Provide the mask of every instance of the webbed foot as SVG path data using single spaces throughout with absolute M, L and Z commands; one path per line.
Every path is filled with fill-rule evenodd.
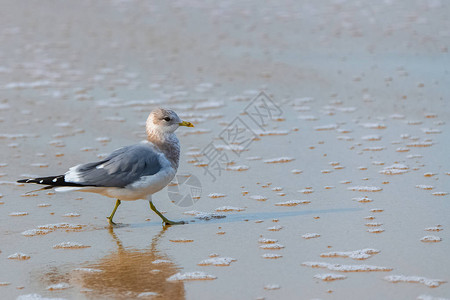
M 176 225 L 180 225 L 187 224 L 187 222 L 183 221 L 172 221 L 167 219 L 163 221 L 163 224 L 166 226 Z
M 109 223 L 111 227 L 116 227 L 118 224 L 114 222 L 113 221 L 111 217 L 105 217 L 108 219 L 108 223 Z

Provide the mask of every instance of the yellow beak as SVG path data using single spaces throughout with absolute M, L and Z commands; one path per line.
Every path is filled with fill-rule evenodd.
M 184 121 L 180 122 L 182 123 L 179 123 L 180 126 L 193 127 L 195 126 L 190 122 Z

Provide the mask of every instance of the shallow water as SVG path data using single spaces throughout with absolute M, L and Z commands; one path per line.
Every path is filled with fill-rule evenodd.
M 240 2 L 208 3 L 200 1 L 152 2 L 130 1 L 94 2 L 27 1 L 23 4 L 2 0 L 0 14 L 0 139 L 2 154 L 0 161 L 0 290 L 5 300 L 32 294 L 28 299 L 51 298 L 82 299 L 258 299 L 408 299 L 432 297 L 450 298 L 449 225 L 450 164 L 448 159 L 450 107 L 449 76 L 450 7 L 445 1 L 425 0 L 363 4 L 359 1 L 332 1 L 325 4 L 308 1 Z M 21 177 L 61 174 L 75 164 L 97 160 L 121 146 L 138 142 L 145 137 L 144 126 L 148 113 L 156 106 L 172 107 L 196 128 L 180 128 L 177 133 L 182 145 L 180 168 L 173 184 L 154 196 L 155 205 L 170 219 L 188 221 L 187 225 L 163 228 L 146 201 L 123 202 L 114 218 L 121 226 L 109 230 L 106 220 L 114 205 L 113 200 L 94 194 L 33 191 L 37 186 L 14 184 Z

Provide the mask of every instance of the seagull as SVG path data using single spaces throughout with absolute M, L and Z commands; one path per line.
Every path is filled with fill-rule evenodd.
M 55 188 L 56 191 L 77 191 L 97 193 L 108 197 L 117 199 L 111 215 L 107 218 L 110 226 L 118 225 L 112 221 L 117 209 L 123 200 L 130 201 L 141 199 L 148 200 L 151 208 L 163 221 L 165 225 L 185 224 L 183 221 L 177 222 L 169 220 L 158 211 L 152 201 L 152 195 L 167 186 L 175 176 L 179 165 L 180 143 L 174 132 L 181 126 L 194 127 L 192 123 L 181 120 L 173 110 L 158 108 L 151 111 L 146 123 L 147 140 L 140 143 L 123 147 L 114 151 L 104 159 L 100 161 L 77 165 L 70 168 L 65 174 L 61 175 L 18 180 L 17 183 L 32 183 L 46 185 L 43 189 Z

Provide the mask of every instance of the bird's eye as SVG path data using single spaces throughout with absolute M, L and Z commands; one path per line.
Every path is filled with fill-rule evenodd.
M 170 117 L 167 117 L 163 118 L 163 119 L 168 122 L 172 120 L 171 119 Z

